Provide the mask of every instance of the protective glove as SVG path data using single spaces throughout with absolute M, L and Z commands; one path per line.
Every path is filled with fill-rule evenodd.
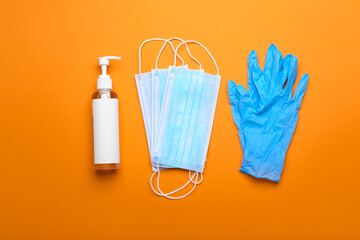
M 297 87 L 293 97 L 292 96 L 292 90 L 297 74 L 297 58 L 289 54 L 283 60 L 281 52 L 277 50 L 276 46 L 272 44 L 268 49 L 263 72 L 259 66 L 255 50 L 250 53 L 248 60 L 248 93 L 242 85 L 236 85 L 233 81 L 229 80 L 228 85 L 228 92 L 234 121 L 237 127 L 243 153 L 243 157 L 240 172 L 246 173 L 258 178 L 266 178 L 273 181 L 279 181 L 283 168 L 286 153 L 296 126 L 300 106 L 307 87 L 309 77 L 307 73 L 303 75 Z

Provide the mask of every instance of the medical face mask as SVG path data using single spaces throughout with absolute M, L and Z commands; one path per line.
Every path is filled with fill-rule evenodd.
M 144 44 L 150 41 L 163 41 L 167 42 L 169 40 L 163 39 L 150 39 L 143 42 L 139 49 L 139 74 L 135 75 L 136 82 L 142 113 L 145 127 L 148 145 L 150 155 L 152 155 L 153 130 L 152 115 L 153 110 L 152 106 L 153 100 L 152 101 L 153 89 L 152 72 L 148 72 L 144 73 L 141 72 L 141 50 Z M 169 42 L 172 49 L 175 52 L 173 45 Z
M 143 42 L 139 49 L 139 74 L 135 75 L 138 93 L 145 127 L 150 155 L 152 160 L 153 150 L 153 144 L 155 140 L 158 126 L 158 121 L 161 109 L 164 92 L 168 73 L 168 69 L 158 69 L 158 61 L 161 54 L 163 50 L 167 43 L 169 43 L 174 53 L 175 53 L 174 47 L 170 41 L 175 39 L 183 42 L 183 40 L 178 38 L 172 38 L 167 40 L 165 39 L 150 39 Z M 141 73 L 141 52 L 142 46 L 146 43 L 150 41 L 158 41 L 156 40 L 165 41 L 157 57 L 155 67 L 151 72 Z M 178 68 L 188 68 L 185 64 L 183 59 L 178 55 L 177 55 L 181 60 L 183 64 Z M 160 164 L 160 168 L 165 168 L 167 167 Z M 155 166 L 152 164 L 153 170 Z M 198 60 L 192 58 L 196 61 Z
M 197 184 L 201 182 L 213 123 L 220 82 L 219 70 L 214 59 L 208 50 L 204 46 L 197 42 L 193 41 L 185 41 L 177 46 L 176 53 L 181 44 L 192 43 L 196 43 L 205 49 L 212 59 L 217 69 L 217 75 L 213 75 L 206 73 L 202 70 L 201 65 L 199 70 L 171 67 L 168 72 L 168 76 L 165 89 L 162 109 L 161 109 L 158 134 L 154 145 L 153 162 L 161 166 L 166 166 L 170 168 L 179 168 L 189 170 L 189 176 L 190 180 L 182 187 L 170 193 L 163 193 L 159 186 L 159 181 L 160 169 L 154 172 L 151 178 L 158 172 L 158 182 L 157 184 L 158 192 L 152 187 L 156 194 L 172 199 L 178 199 L 187 196 L 193 191 Z M 190 182 L 194 183 L 193 189 L 188 193 L 181 197 L 171 197 L 170 195 L 184 188 Z M 197 181 L 200 174 L 201 178 L 200 182 Z M 174 67 L 176 64 L 176 57 L 174 60 Z M 196 172 L 191 176 L 191 171 Z

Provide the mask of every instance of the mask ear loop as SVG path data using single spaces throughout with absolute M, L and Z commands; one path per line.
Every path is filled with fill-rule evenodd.
M 141 77 L 141 50 L 144 44 L 148 43 L 146 42 L 155 41 L 166 41 L 164 42 L 169 43 L 175 55 L 175 60 L 177 56 L 178 57 L 182 60 L 183 63 L 184 61 L 178 54 L 175 50 L 172 44 L 169 40 L 160 38 L 153 38 L 151 39 L 146 40 L 140 45 L 138 54 L 139 56 L 139 73 Z
M 166 194 L 162 192 L 159 185 L 160 175 L 160 170 L 157 164 L 157 170 L 153 172 L 153 173 L 150 179 L 150 184 L 152 189 L 157 195 L 165 197 L 169 199 L 175 200 L 179 199 L 184 198 L 193 192 L 197 185 L 202 182 L 203 178 L 203 174 L 199 172 L 195 172 L 192 177 L 189 170 L 189 176 L 190 180 L 185 184 L 181 187 L 169 193 L 166 193 Z M 194 185 L 194 187 L 186 194 L 182 196 L 176 197 L 174 197 L 168 196 L 175 193 L 185 188 L 191 181 Z M 152 184 L 152 180 L 154 176 L 157 172 L 158 174 L 157 181 L 157 185 L 158 191 L 155 190 Z M 200 173 L 201 177 L 201 179 L 199 182 L 198 179 L 199 173 Z M 196 177 L 195 181 L 193 181 L 195 175 Z
M 160 50 L 158 55 L 156 61 L 155 69 L 158 69 L 158 61 L 161 54 L 163 50 L 168 42 L 165 42 Z M 187 45 L 188 44 L 185 44 L 188 53 L 191 58 L 200 65 L 200 69 L 201 69 L 201 65 L 199 61 L 191 55 L 190 51 Z M 185 64 L 184 60 L 180 57 L 178 53 L 173 49 L 174 53 L 174 57 L 178 56 L 182 61 L 182 66 L 186 65 Z M 167 40 L 169 41 L 174 40 L 178 40 L 182 42 L 186 42 L 184 40 L 176 37 L 174 37 Z M 169 43 L 171 44 L 170 41 Z
M 155 65 L 155 69 L 158 69 L 158 62 L 161 54 L 168 43 L 171 44 L 171 42 L 169 41 L 175 40 L 175 39 L 183 42 L 185 41 L 181 39 L 176 37 L 174 37 L 169 39 L 163 44 L 163 45 L 160 50 L 157 56 Z M 176 53 L 177 54 L 173 56 L 177 56 L 176 55 L 181 59 L 182 63 L 182 66 L 186 65 L 185 64 L 184 60 Z M 175 53 L 174 49 L 172 49 L 174 54 L 175 54 Z
M 215 66 L 217 70 L 217 76 L 219 76 L 219 69 L 215 60 L 209 50 L 204 46 L 200 43 L 196 41 L 192 40 L 189 40 L 185 41 L 181 43 L 177 46 L 176 51 L 177 52 L 179 47 L 184 44 L 186 45 L 186 43 L 193 43 L 197 44 L 203 48 L 208 54 L 214 63 Z M 174 57 L 174 67 L 176 64 L 176 57 Z M 200 68 L 201 70 L 201 66 L 200 64 Z

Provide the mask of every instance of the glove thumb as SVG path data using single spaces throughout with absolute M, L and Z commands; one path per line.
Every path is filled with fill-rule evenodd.
M 236 83 L 231 80 L 229 80 L 228 84 L 228 88 L 229 100 L 231 104 L 238 104 L 239 102 L 242 98 L 247 92 L 243 86 L 242 85 L 238 85 L 237 87 Z

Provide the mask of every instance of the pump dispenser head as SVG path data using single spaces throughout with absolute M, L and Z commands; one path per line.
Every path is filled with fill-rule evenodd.
M 99 76 L 97 80 L 97 89 L 112 89 L 112 81 L 109 74 L 108 76 L 107 73 L 107 67 L 109 64 L 109 60 L 119 60 L 122 58 L 115 56 L 107 56 L 103 57 L 99 57 L 99 65 L 101 66 L 102 74 L 100 75 Z

